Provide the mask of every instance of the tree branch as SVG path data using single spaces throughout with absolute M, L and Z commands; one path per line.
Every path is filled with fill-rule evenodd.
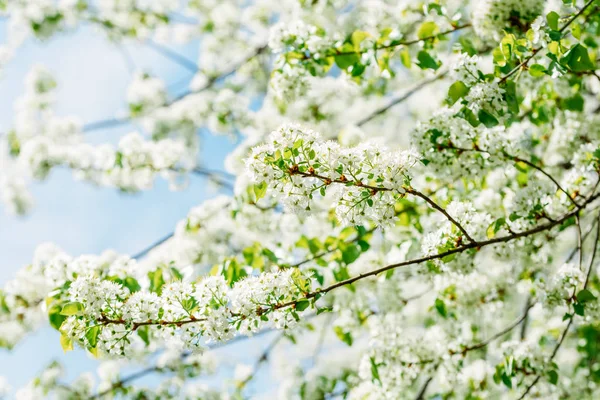
M 431 78 L 422 81 L 402 95 L 398 97 L 393 99 L 388 103 L 380 108 L 377 109 L 357 122 L 356 121 L 356 125 L 360 127 L 360 126 L 364 125 L 380 115 L 383 114 L 393 107 L 403 102 L 422 89 L 430 84 L 439 80 L 443 78 L 447 73 L 447 71 L 445 71 Z
M 411 188 L 404 188 L 407 192 L 420 198 L 424 200 L 433 208 L 441 213 L 453 224 L 461 231 L 470 242 L 476 242 L 468 233 L 464 227 L 457 221 L 453 217 L 448 214 L 446 210 L 433 201 L 432 199 L 420 192 L 415 189 Z
M 600 240 L 600 214 L 599 217 L 599 223 L 596 224 L 597 228 L 596 238 L 594 243 L 594 247 L 591 259 L 589 264 L 585 282 L 584 281 L 583 289 L 587 288 L 589 282 L 589 278 L 591 274 L 597 253 L 598 243 L 599 238 Z M 549 364 L 557 354 L 565 339 L 572 324 L 574 319 L 575 313 L 573 312 L 569 318 L 568 323 L 566 327 L 563 331 L 548 360 Z M 539 381 L 541 379 L 541 375 L 537 373 L 536 377 L 519 398 L 519 400 L 523 399 Z M 578 243 L 578 247 L 580 250 L 580 263 L 581 261 L 582 245 L 581 238 Z
M 469 28 L 473 25 L 469 23 L 457 26 L 452 29 L 441 32 L 440 33 L 421 38 L 405 41 L 392 42 L 391 44 L 387 45 L 376 46 L 372 48 L 367 48 L 357 51 L 339 51 L 335 50 L 332 54 L 325 54 L 328 56 L 342 56 L 349 55 L 362 54 L 372 50 L 377 51 L 402 46 L 408 46 L 422 42 L 435 39 L 464 29 Z M 312 58 L 314 56 L 311 54 L 305 54 L 301 60 L 307 60 Z
M 176 52 L 149 39 L 146 41 L 146 45 L 155 51 L 178 64 L 191 72 L 195 73 L 199 71 L 199 69 L 196 63 Z
M 194 91 L 187 91 L 176 97 L 171 101 L 164 105 L 165 108 L 193 94 L 202 92 L 212 87 L 215 83 L 232 75 L 241 67 L 262 53 L 268 48 L 264 45 L 257 48 L 251 53 L 240 61 L 216 76 L 211 77 L 204 86 Z M 130 116 L 101 120 L 85 124 L 82 129 L 83 132 L 89 132 L 101 129 L 114 127 L 123 125 L 133 120 L 133 119 L 143 117 L 148 115 L 148 113 L 142 113 L 134 118 Z

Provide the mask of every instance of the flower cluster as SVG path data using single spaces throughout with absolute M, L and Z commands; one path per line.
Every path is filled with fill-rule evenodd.
M 454 80 L 463 82 L 466 86 L 471 86 L 479 82 L 480 78 L 479 72 L 478 65 L 480 61 L 480 57 L 476 55 L 471 56 L 466 53 L 461 53 L 458 59 L 452 66 L 451 72 Z
M 434 371 L 434 365 L 442 359 L 447 351 L 446 343 L 449 339 L 446 333 L 439 327 L 435 326 L 420 332 L 419 335 L 409 335 L 402 331 L 403 316 L 395 314 L 389 314 L 384 317 L 373 319 L 372 324 L 371 342 L 368 351 L 361 360 L 358 371 L 361 383 L 356 390 L 360 392 L 365 391 L 365 384 L 371 394 L 369 398 L 393 399 L 396 393 L 403 392 L 422 374 L 428 374 Z
M 337 216 L 344 225 L 359 225 L 369 221 L 374 221 L 380 225 L 389 225 L 393 220 L 395 203 L 406 191 L 404 186 L 410 183 L 409 171 L 420 158 L 414 151 L 388 151 L 375 144 L 366 144 L 351 148 L 345 148 L 334 142 L 322 140 L 318 133 L 297 125 L 287 125 L 272 133 L 268 144 L 254 148 L 247 162 L 248 171 L 254 181 L 282 200 L 288 209 L 298 212 L 310 211 L 316 196 L 325 196 L 332 191 Z M 333 191 L 328 189 L 335 183 Z
M 297 49 L 301 49 L 305 48 L 312 53 L 318 52 L 323 46 L 322 41 L 323 32 L 318 36 L 319 31 L 317 27 L 308 25 L 300 20 L 298 20 L 291 23 L 281 22 L 275 25 L 271 28 L 269 40 L 268 44 L 272 51 L 276 53 L 281 53 L 290 48 Z
M 35 177 L 44 178 L 53 166 L 65 165 L 71 168 L 78 179 L 85 179 L 100 185 L 117 187 L 126 190 L 134 191 L 151 188 L 155 177 L 160 174 L 170 177 L 175 177 L 177 173 L 188 171 L 193 167 L 194 160 L 183 142 L 179 140 L 165 139 L 154 141 L 147 141 L 138 133 L 134 132 L 122 137 L 116 149 L 110 144 L 94 146 L 85 143 L 63 144 L 56 144 L 44 136 L 39 136 L 25 142 L 19 155 L 19 159 L 29 167 Z
M 251 113 L 248 109 L 249 105 L 248 98 L 227 88 L 217 91 L 206 91 L 190 94 L 179 100 L 156 109 L 151 113 L 144 116 L 142 122 L 146 129 L 156 137 L 173 136 L 177 133 L 191 143 L 196 143 L 195 133 L 199 127 L 206 126 L 212 131 L 218 134 L 232 133 L 236 126 L 250 124 L 252 120 Z
M 481 110 L 493 115 L 502 109 L 503 101 L 503 89 L 499 88 L 498 84 L 494 82 L 489 83 L 485 82 L 479 83 L 469 89 L 469 93 L 464 97 L 468 105 L 467 107 L 475 114 L 479 114 Z
M 152 110 L 165 104 L 167 99 L 166 87 L 163 81 L 144 73 L 137 72 L 134 77 L 127 90 L 127 101 L 132 115 L 143 114 Z
M 211 341 L 224 341 L 232 338 L 236 332 L 248 335 L 256 332 L 269 322 L 282 329 L 294 326 L 299 317 L 298 313 L 306 308 L 297 306 L 297 302 L 304 301 L 308 307 L 308 300 L 301 300 L 310 291 L 310 283 L 299 270 L 290 269 L 281 271 L 265 273 L 239 281 L 230 288 L 223 276 L 206 277 L 194 284 L 176 280 L 165 284 L 161 269 L 150 273 L 152 277 L 159 273 L 163 284 L 157 284 L 155 277 L 149 283 L 150 287 L 142 290 L 136 280 L 130 277 L 123 280 L 104 280 L 96 276 L 80 274 L 72 283 L 62 298 L 63 303 L 61 315 L 68 315 L 59 329 L 66 338 L 87 348 L 98 349 L 103 353 L 115 355 L 124 355 L 136 350 L 140 351 L 151 342 L 164 341 L 169 347 L 182 348 L 196 347 Z
M 511 0 L 507 1 L 501 0 L 485 0 L 476 2 L 472 15 L 474 29 L 480 37 L 490 40 L 490 39 L 499 40 L 504 29 L 511 29 L 519 31 L 526 31 L 530 23 L 544 11 L 544 1 L 538 0 Z
M 17 213 L 24 213 L 32 203 L 31 197 L 25 189 L 31 179 L 45 179 L 54 167 L 65 166 L 70 168 L 77 179 L 83 179 L 102 186 L 116 187 L 128 191 L 136 191 L 151 188 L 156 177 L 161 175 L 174 181 L 182 173 L 189 172 L 195 165 L 195 147 L 182 138 L 164 138 L 153 141 L 147 140 L 138 133 L 130 133 L 122 137 L 116 147 L 110 144 L 93 145 L 85 143 L 80 122 L 73 117 L 56 117 L 52 111 L 54 92 L 56 82 L 48 71 L 41 67 L 34 67 L 25 80 L 26 91 L 17 103 L 14 126 L 9 133 L 0 139 L 0 185 L 3 200 Z M 160 105 L 164 101 L 159 99 L 154 88 L 152 94 L 143 95 L 134 87 L 130 99 L 136 107 L 148 108 Z
M 573 263 L 566 263 L 559 267 L 550 278 L 550 281 L 546 284 L 541 283 L 542 289 L 542 295 L 547 303 L 551 306 L 564 305 L 568 303 L 582 286 L 585 280 L 585 274 L 578 266 Z
M 98 14 L 97 18 L 101 21 L 110 21 L 111 28 L 108 33 L 112 36 L 116 37 L 131 36 L 141 38 L 148 38 L 156 30 L 168 25 L 169 21 L 169 14 L 176 11 L 179 8 L 177 4 L 166 0 L 159 0 L 150 2 L 146 1 L 130 0 L 125 1 L 119 0 L 104 0 L 99 4 L 97 12 Z

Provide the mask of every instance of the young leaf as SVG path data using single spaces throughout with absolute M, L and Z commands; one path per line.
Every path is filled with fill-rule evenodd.
M 61 334 L 60 339 L 60 343 L 62 348 L 65 353 L 73 350 L 73 344 L 71 340 L 71 339 L 66 336 Z
M 417 35 L 419 39 L 423 39 L 431 37 L 436 34 L 439 30 L 439 29 L 436 23 L 432 21 L 427 21 L 422 24 L 419 29 Z
M 89 343 L 92 348 L 95 348 L 97 344 L 97 339 L 100 332 L 100 327 L 98 326 L 94 326 L 87 330 L 85 337 L 87 338 Z
M 305 310 L 309 307 L 310 303 L 309 300 L 304 299 L 299 301 L 296 304 L 295 309 L 300 312 Z
M 449 88 L 448 93 L 449 104 L 452 105 L 461 98 L 465 96 L 469 92 L 469 88 L 461 81 L 457 81 L 452 84 Z
M 436 70 L 440 67 L 440 63 L 439 63 L 427 52 L 423 50 L 422 50 L 417 54 L 417 58 L 419 62 L 418 64 L 421 69 L 431 69 Z
M 567 53 L 560 60 L 561 64 L 567 65 L 571 71 L 578 72 L 588 71 L 594 69 L 594 65 L 591 60 L 588 53 L 587 48 L 578 43 L 569 49 Z
M 582 289 L 577 295 L 577 300 L 581 303 L 583 303 L 597 299 L 596 298 L 596 296 L 592 294 L 589 290 L 585 289 Z
M 64 305 L 61 310 L 60 314 L 64 316 L 70 316 L 77 315 L 83 312 L 84 308 L 83 304 L 78 302 L 69 302 Z
M 556 12 L 552 11 L 553 12 L 548 13 L 546 17 L 547 22 L 549 27 L 553 30 L 555 30 L 555 31 L 559 29 L 558 24 L 559 19 L 560 17 Z

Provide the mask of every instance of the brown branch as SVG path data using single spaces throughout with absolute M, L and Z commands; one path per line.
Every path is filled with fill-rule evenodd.
M 347 279 L 316 290 L 305 294 L 299 298 L 282 303 L 275 304 L 267 308 L 257 308 L 257 315 L 263 315 L 271 311 L 289 307 L 294 307 L 301 301 L 313 299 L 321 296 L 340 287 L 348 285 L 371 276 L 375 276 L 387 271 L 406 266 L 414 265 L 433 260 L 441 259 L 450 255 L 460 253 L 470 249 L 480 249 L 490 245 L 507 242 L 520 238 L 527 237 L 550 229 L 577 215 L 585 207 L 600 196 L 600 193 L 589 197 L 581 207 L 576 210 L 566 214 L 558 220 L 524 231 L 501 237 L 494 238 L 483 241 L 473 241 L 466 244 L 444 252 L 388 265 L 374 270 L 369 271 Z M 110 319 L 104 316 L 96 320 L 98 322 L 105 325 L 111 324 L 132 325 L 134 330 L 141 326 L 152 325 L 173 325 L 180 326 L 186 324 L 204 321 L 204 319 L 191 318 L 175 321 L 128 321 L 121 319 Z
M 590 203 L 600 197 L 600 194 L 596 194 L 589 197 L 577 210 L 567 213 L 560 218 L 552 222 L 532 228 L 528 230 L 500 237 L 497 237 L 483 241 L 476 241 L 436 254 L 388 265 L 333 284 L 327 287 L 308 293 L 300 299 L 279 304 L 274 306 L 274 310 L 294 305 L 301 300 L 310 299 L 323 295 L 339 287 L 348 285 L 371 276 L 375 276 L 390 270 L 406 266 L 413 265 L 444 258 L 451 255 L 463 252 L 470 249 L 480 249 L 487 246 L 495 244 L 508 242 L 516 239 L 530 236 L 542 232 L 546 231 L 558 225 L 575 216 L 580 210 L 585 208 Z
M 432 376 L 429 376 L 417 394 L 415 400 L 421 400 L 423 399 L 429 385 L 432 382 L 433 378 Z
M 313 172 L 303 172 L 298 170 L 296 165 L 288 170 L 289 175 L 299 175 L 303 177 L 312 177 L 321 180 L 325 185 L 329 185 L 333 183 L 344 184 L 345 186 L 349 182 L 353 182 L 355 186 L 369 189 L 374 194 L 381 191 L 396 191 L 396 189 L 369 185 L 365 184 L 360 181 L 348 181 L 343 174 L 341 178 L 331 179 L 325 176 L 320 175 Z M 402 188 L 405 192 L 425 200 L 430 206 L 441 213 L 464 234 L 467 239 L 471 242 L 475 242 L 474 240 L 462 226 L 440 206 L 436 203 L 428 196 L 411 187 L 403 186 Z
M 535 169 L 541 173 L 553 182 L 560 191 L 564 193 L 571 202 L 577 207 L 579 207 L 579 205 L 559 183 L 548 173 L 542 168 L 527 160 L 518 157 L 507 155 L 508 158 L 512 157 L 514 161 L 524 163 L 529 166 Z
M 528 296 L 526 300 L 525 308 L 524 317 L 522 321 L 520 333 L 520 339 L 523 340 L 526 338 L 528 323 L 529 312 L 532 306 L 531 300 L 531 296 Z
M 424 200 L 433 208 L 441 213 L 453 224 L 461 231 L 470 242 L 476 242 L 468 233 L 462 225 L 451 216 L 447 212 L 447 211 L 432 200 L 432 199 L 420 192 L 415 189 L 409 187 L 404 189 L 409 193 L 418 197 Z
M 512 323 L 502 330 L 493 335 L 487 339 L 474 345 L 468 346 L 462 349 L 462 352 L 458 351 L 453 353 L 453 354 L 466 352 L 483 348 L 493 341 L 497 339 L 510 332 L 519 325 L 527 318 L 529 310 L 533 307 L 534 304 L 529 304 L 529 301 L 523 315 L 516 320 Z
M 516 162 L 516 163 L 521 162 L 525 164 L 538 171 L 553 182 L 559 191 L 563 192 L 572 203 L 577 207 L 579 207 L 579 205 L 572 197 L 558 182 L 557 180 L 548 173 L 541 167 L 525 159 L 515 156 L 509 154 L 504 151 L 502 155 L 495 153 L 489 151 L 478 147 L 468 148 L 457 147 L 453 145 L 446 145 L 445 148 L 452 149 L 456 150 L 460 152 L 475 152 L 484 153 L 489 155 L 493 157 L 498 157 Z
M 96 319 L 96 321 L 103 325 L 109 325 L 113 324 L 118 325 L 131 325 L 133 331 L 137 330 L 141 326 L 164 325 L 162 326 L 170 325 L 174 325 L 179 327 L 186 324 L 201 322 L 207 320 L 204 318 L 196 318 L 192 316 L 188 319 L 169 321 L 162 320 L 156 321 L 157 320 L 139 321 L 129 321 L 122 319 L 113 319 L 103 316 L 100 318 Z
M 392 48 L 400 46 L 408 46 L 422 42 L 435 39 L 473 26 L 469 23 L 461 25 L 457 26 L 452 29 L 445 31 L 436 34 L 421 38 L 406 41 L 394 42 L 388 45 L 384 45 L 378 46 L 371 48 L 367 48 L 363 50 L 355 51 L 336 51 L 331 54 L 327 54 L 327 56 L 340 56 L 360 54 L 373 50 L 376 51 Z M 312 54 L 305 54 L 302 59 L 307 60 L 312 58 Z

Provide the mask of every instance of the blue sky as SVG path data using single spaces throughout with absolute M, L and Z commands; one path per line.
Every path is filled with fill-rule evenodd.
M 185 216 L 188 209 L 215 194 L 201 177 L 192 177 L 190 186 L 184 192 L 170 192 L 165 182 L 159 180 L 153 190 L 133 195 L 124 195 L 107 188 L 99 188 L 74 180 L 68 170 L 55 170 L 47 181 L 34 185 L 33 189 L 36 205 L 31 214 L 23 218 L 11 217 L 0 209 L 0 285 L 10 279 L 18 269 L 30 262 L 37 244 L 49 241 L 54 242 L 72 255 L 95 253 L 110 249 L 129 254 L 137 252 L 172 230 L 176 222 Z M 30 40 L 18 50 L 14 59 L 4 70 L 0 79 L 0 131 L 6 131 L 11 125 L 14 100 L 23 93 L 23 79 L 34 64 L 44 64 L 54 75 L 58 82 L 56 113 L 60 115 L 78 115 L 84 123 L 110 117 L 125 109 L 124 95 L 131 73 L 122 48 L 109 42 L 96 30 L 84 26 L 73 32 L 62 34 L 46 42 Z M 5 376 L 14 388 L 22 386 L 53 358 L 63 361 L 71 377 L 85 370 L 93 370 L 95 363 L 80 350 L 64 355 L 59 345 L 57 332 L 48 328 L 31 335 L 10 352 L 0 349 L 0 375 Z M 185 90 L 185 78 L 191 78 L 190 72 L 139 43 L 123 46 L 137 67 L 155 73 L 171 85 L 173 95 Z M 213 168 L 221 168 L 224 156 L 234 146 L 225 138 L 217 138 L 206 135 L 201 162 Z M 115 141 L 121 134 L 134 130 L 135 125 L 88 133 L 90 142 Z M 192 59 L 196 59 L 197 42 L 181 47 L 171 47 Z M 4 41 L 4 22 L 0 22 L 0 42 Z

